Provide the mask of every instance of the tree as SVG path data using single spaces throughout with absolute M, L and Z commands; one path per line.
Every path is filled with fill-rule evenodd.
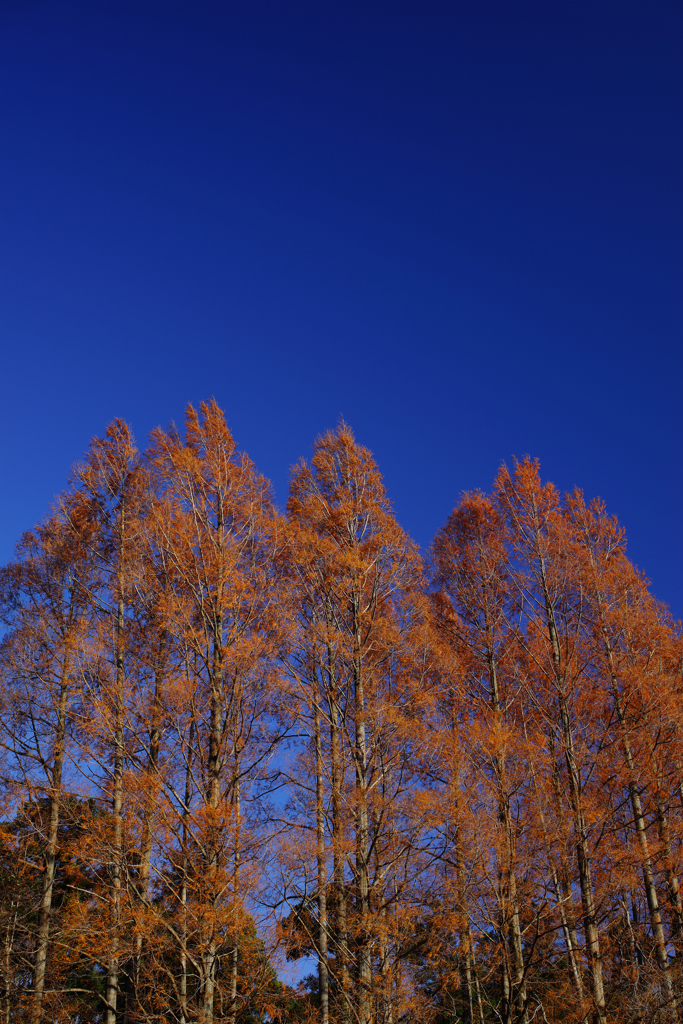
M 92 524 L 87 521 L 78 532 L 71 529 L 63 514 L 56 512 L 33 532 L 25 534 L 17 550 L 17 561 L 3 569 L 0 581 L 3 617 L 8 628 L 0 652 L 4 685 L 2 695 L 2 741 L 13 781 L 12 788 L 16 802 L 29 801 L 33 807 L 32 824 L 41 847 L 36 853 L 42 862 L 41 887 L 32 971 L 33 998 L 29 1017 L 33 1024 L 41 1021 L 49 946 L 55 873 L 59 854 L 59 828 L 65 772 L 73 749 L 74 718 L 80 699 L 84 672 L 90 659 L 93 621 L 88 587 L 93 567 L 90 543 Z
M 76 471 L 74 491 L 62 504 L 74 537 L 90 530 L 90 545 L 95 571 L 88 583 L 90 598 L 98 618 L 98 667 L 92 674 L 88 694 L 88 713 L 83 725 L 86 734 L 101 752 L 95 782 L 107 790 L 111 803 L 111 829 L 107 837 L 109 850 L 104 859 L 109 865 L 109 892 L 110 920 L 103 946 L 107 951 L 106 1024 L 116 1024 L 120 983 L 123 928 L 123 891 L 125 879 L 124 800 L 124 777 L 126 757 L 125 732 L 127 693 L 127 642 L 128 622 L 140 568 L 138 549 L 141 527 L 141 504 L 144 488 L 137 452 L 130 427 L 118 419 L 108 427 L 104 437 L 94 439 L 83 463 Z
M 201 942 L 200 961 L 203 1021 L 212 1022 L 222 957 L 230 957 L 229 1018 L 234 1022 L 238 1009 L 239 938 L 243 917 L 241 889 L 248 882 L 253 865 L 243 863 L 252 841 L 243 809 L 244 796 L 258 780 L 274 742 L 267 726 L 279 639 L 276 566 L 278 550 L 278 522 L 267 482 L 256 473 L 248 456 L 239 454 L 220 411 L 214 401 L 197 411 L 188 406 L 184 438 L 175 430 L 154 432 L 148 458 L 155 489 L 152 530 L 155 553 L 169 586 L 165 628 L 184 652 L 187 673 L 186 692 L 180 695 L 185 713 L 180 739 L 188 789 L 184 798 L 176 790 L 175 801 L 181 807 L 183 856 L 187 872 L 192 872 Z M 227 930 L 233 935 L 227 955 L 220 937 Z M 196 853 L 202 864 L 191 864 Z
M 466 495 L 436 538 L 433 547 L 433 582 L 436 592 L 440 633 L 457 651 L 464 664 L 466 692 L 460 694 L 463 704 L 468 700 L 470 713 L 481 723 L 479 734 L 472 744 L 481 751 L 479 759 L 482 770 L 495 795 L 497 827 L 492 838 L 497 854 L 499 929 L 502 943 L 501 974 L 501 1020 L 528 1021 L 524 960 L 517 888 L 516 849 L 521 816 L 515 809 L 525 802 L 519 787 L 519 775 L 508 762 L 524 745 L 509 720 L 510 684 L 505 671 L 513 614 L 513 601 L 507 532 L 502 516 L 493 503 L 481 494 Z M 453 766 L 456 775 L 461 772 L 460 766 Z
M 581 596 L 576 594 L 567 575 L 559 497 L 553 485 L 541 485 L 537 463 L 528 459 L 516 464 L 512 473 L 502 468 L 496 482 L 496 498 L 509 530 L 516 562 L 514 584 L 527 609 L 528 624 L 525 641 L 529 665 L 535 667 L 544 696 L 557 701 L 557 726 L 552 728 L 550 739 L 554 745 L 556 730 L 566 777 L 573 821 L 595 1023 L 606 1023 L 606 1008 L 598 913 L 592 876 L 590 823 L 586 800 L 586 780 L 590 777 L 591 761 L 582 764 L 581 745 L 577 744 L 577 717 L 583 677 L 578 637 L 578 624 L 582 613 Z
M 410 879 L 412 853 L 419 829 L 408 807 L 415 777 L 410 750 L 416 738 L 409 728 L 422 698 L 421 687 L 428 673 L 427 611 L 424 597 L 422 569 L 417 550 L 396 522 L 371 453 L 357 444 L 349 428 L 344 424 L 317 440 L 310 465 L 302 461 L 293 471 L 288 505 L 290 598 L 298 626 L 289 660 L 290 677 L 315 754 L 308 773 L 316 838 L 317 929 L 309 937 L 318 958 L 322 1019 L 327 1019 L 326 992 L 328 972 L 337 1001 L 335 1012 L 365 1024 L 375 1019 L 391 1021 L 400 987 L 400 954 L 398 936 L 401 913 L 401 894 Z M 333 906 L 328 910 L 326 855 L 332 849 Z
M 567 518 L 576 539 L 577 548 L 575 559 L 579 585 L 585 589 L 589 603 L 588 619 L 595 648 L 596 667 L 604 683 L 604 698 L 610 719 L 616 721 L 618 742 L 623 751 L 622 770 L 629 796 L 656 956 L 662 975 L 664 1013 L 672 1019 L 676 1018 L 676 1002 L 655 877 L 655 871 L 641 793 L 647 781 L 637 763 L 637 755 L 632 738 L 634 709 L 641 716 L 644 710 L 644 681 L 649 677 L 648 666 L 661 658 L 660 652 L 668 639 L 642 576 L 634 570 L 625 555 L 624 533 L 615 520 L 607 515 L 601 502 L 595 501 L 587 508 L 580 492 L 576 490 L 568 501 Z M 647 733 L 640 724 L 638 739 L 646 738 L 644 756 L 649 762 L 654 751 L 648 750 Z M 678 885 L 672 881 L 673 892 Z

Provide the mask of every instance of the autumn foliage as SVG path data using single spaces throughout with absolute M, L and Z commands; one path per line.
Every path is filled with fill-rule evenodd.
M 530 458 L 500 470 L 490 494 L 464 494 L 424 556 L 396 520 L 375 462 L 345 424 L 316 440 L 311 460 L 293 467 L 286 511 L 277 510 L 268 483 L 238 448 L 215 402 L 187 410 L 184 429 L 155 430 L 143 454 L 120 420 L 94 441 L 47 518 L 20 539 L 13 562 L 0 571 L 0 1009 L 4 1022 L 122 1024 L 254 1024 L 275 1020 L 324 1024 L 484 1024 L 674 1022 L 683 1014 L 683 903 L 679 884 L 683 839 L 682 632 L 626 556 L 624 532 L 600 502 L 558 493 Z

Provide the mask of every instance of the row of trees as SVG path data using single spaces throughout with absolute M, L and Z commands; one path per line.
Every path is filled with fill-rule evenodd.
M 0 827 L 0 1008 L 6 1021 L 246 1023 L 279 1019 L 333 1024 L 593 1022 L 679 1020 L 683 998 L 683 908 L 678 882 L 683 838 L 682 636 L 625 554 L 624 534 L 598 501 L 587 506 L 579 491 L 562 499 L 530 459 L 499 472 L 492 495 L 465 494 L 424 559 L 394 517 L 376 465 L 345 425 L 317 440 L 312 460 L 294 467 L 286 515 L 276 511 L 268 484 L 236 446 L 217 405 L 187 410 L 184 432 L 156 430 L 141 457 L 125 424 L 116 422 L 95 442 L 48 519 L 23 537 L 0 580 L 4 635 L 0 655 L 2 823 Z M 279 981 L 275 967 L 288 959 L 314 971 L 295 988 Z

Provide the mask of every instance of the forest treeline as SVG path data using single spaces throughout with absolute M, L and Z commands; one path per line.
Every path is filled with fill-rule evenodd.
M 683 1003 L 683 906 L 680 888 L 683 824 L 682 633 L 626 556 L 624 532 L 599 501 L 586 504 L 580 491 L 562 497 L 529 459 L 500 470 L 491 493 L 464 494 L 425 557 L 398 524 L 371 455 L 344 425 L 316 440 L 311 460 L 294 466 L 286 512 L 276 510 L 268 483 L 236 446 L 218 406 L 188 407 L 183 429 L 156 430 L 142 455 L 120 420 L 94 441 L 49 516 L 20 540 L 14 561 L 1 570 L 0 727 L 0 1008 L 3 1022 L 129 1024 L 401 1024 L 560 1024 L 678 1021 Z M 286 963 L 306 979 L 296 986 L 277 979 Z

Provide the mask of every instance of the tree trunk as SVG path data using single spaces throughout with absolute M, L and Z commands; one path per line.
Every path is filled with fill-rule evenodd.
M 142 832 L 137 897 L 142 904 L 146 903 L 150 876 L 156 807 L 154 792 L 158 768 L 160 741 L 161 701 L 164 673 L 163 667 L 165 639 L 162 635 L 160 641 L 159 660 L 155 674 L 155 687 L 153 700 L 152 719 L 149 736 L 148 773 L 148 784 L 151 788 L 146 795 Z M 127 995 L 125 1019 L 127 1023 L 133 1003 L 137 1005 L 143 957 L 143 937 L 141 933 L 136 936 L 135 945 L 135 965 L 132 978 L 133 984 Z
M 340 990 L 342 1019 L 347 1024 L 351 1018 L 349 983 L 349 953 L 345 872 L 345 844 L 343 810 L 343 794 L 344 774 L 341 754 L 339 712 L 335 675 L 334 652 L 328 647 L 329 700 L 330 718 L 330 734 L 332 765 L 332 798 L 333 862 L 335 900 L 335 951 L 339 966 L 339 975 L 337 979 Z
M 467 1024 L 475 1024 L 474 1009 L 475 995 L 477 1000 L 479 1020 L 483 1021 L 483 1015 L 481 1011 L 481 999 L 474 961 L 474 946 L 469 911 L 468 913 L 465 874 L 465 860 L 462 845 L 460 820 L 456 821 L 455 843 L 455 852 L 456 872 L 458 891 L 458 908 L 460 919 L 461 943 L 465 948 L 464 967 L 467 1008 Z
M 666 947 L 666 943 L 655 883 L 640 795 L 635 780 L 634 764 L 622 706 L 618 693 L 613 693 L 622 735 L 622 742 L 629 775 L 628 786 L 637 838 L 641 857 L 643 878 L 657 960 L 662 974 L 665 1004 L 671 1017 L 676 1017 L 676 1000 Z
M 518 1024 L 527 1024 L 528 1020 L 526 987 L 524 979 L 524 965 L 521 932 L 517 902 L 515 863 L 515 845 L 514 828 L 510 812 L 509 789 L 505 759 L 496 753 L 493 758 L 493 768 L 498 791 L 498 817 L 503 829 L 504 862 L 501 866 L 501 940 L 509 946 L 510 966 L 506 954 L 502 959 L 502 969 L 505 976 L 502 980 L 504 1019 L 512 1020 L 512 1005 L 514 1003 Z M 485 622 L 487 637 L 487 653 L 490 693 L 490 704 L 495 720 L 499 720 L 502 716 L 493 636 L 487 607 L 485 611 Z
M 210 809 L 217 812 L 220 800 L 221 744 L 223 706 L 223 652 L 222 639 L 223 623 L 221 614 L 216 611 L 213 626 L 213 654 L 211 672 L 211 684 L 210 709 L 207 802 Z M 204 1024 L 213 1024 L 218 950 L 212 916 L 209 912 L 208 921 L 203 938 L 202 962 L 203 984 L 202 1017 Z M 211 834 L 207 839 L 206 862 L 209 903 L 213 909 L 216 904 L 219 866 L 219 840 L 213 833 L 217 823 L 214 819 L 211 824 Z
M 597 598 L 597 606 L 601 621 L 601 631 L 610 674 L 610 688 L 619 725 L 620 734 L 628 775 L 628 787 L 637 839 L 641 857 L 643 878 L 657 959 L 662 975 L 665 1005 L 670 1016 L 676 1017 L 676 1000 L 666 947 L 666 943 L 655 882 L 640 794 L 636 782 L 635 766 L 623 704 L 620 696 L 612 646 L 606 628 L 602 622 L 602 599 L 598 591 Z
M 230 1011 L 229 1018 L 230 1024 L 235 1024 L 237 1012 L 239 933 L 237 914 L 237 908 L 239 885 L 240 861 L 240 826 L 241 804 L 238 754 L 235 754 L 235 776 L 233 794 L 233 800 L 235 819 L 234 881 L 233 886 L 233 948 L 231 954 L 230 977 Z
M 65 656 L 62 674 L 55 739 L 55 749 L 49 803 L 49 818 L 47 840 L 44 861 L 45 867 L 43 875 L 33 984 L 34 994 L 31 1020 L 33 1024 L 40 1024 L 41 1019 L 50 928 L 50 921 L 57 854 L 57 848 L 66 726 L 66 709 L 68 689 L 69 661 Z
M 4 1016 L 5 1024 L 9 1024 L 12 1019 L 12 984 L 13 974 L 11 961 L 14 944 L 14 936 L 16 929 L 18 912 L 15 908 L 14 902 L 12 902 L 12 908 L 14 912 L 5 929 L 3 966 Z
M 327 911 L 327 875 L 325 841 L 325 824 L 323 778 L 323 761 L 319 696 L 317 674 L 314 669 L 313 715 L 314 721 L 314 736 L 316 767 L 316 823 L 317 843 L 318 931 L 317 950 L 321 1024 L 329 1024 L 329 985 L 327 939 L 328 930 Z
M 356 930 L 356 948 L 358 991 L 358 1024 L 370 1024 L 372 983 L 370 933 L 369 863 L 368 769 L 366 739 L 366 716 L 364 687 L 360 656 L 360 633 L 358 607 L 358 598 L 354 594 L 353 601 L 355 653 L 354 660 L 354 689 L 355 745 L 354 754 L 356 785 L 356 871 L 357 903 L 359 914 L 359 926 Z
M 112 893 L 112 927 L 110 951 L 106 982 L 106 1024 L 116 1024 L 119 983 L 120 925 L 123 845 L 123 822 L 122 817 L 123 795 L 124 741 L 124 713 L 123 702 L 124 680 L 124 598 L 120 590 L 117 609 L 116 642 L 116 672 L 113 787 L 112 800 L 113 834 L 111 875 Z
M 383 870 L 379 838 L 382 819 L 382 815 L 375 812 L 372 816 L 374 839 L 374 881 L 377 905 L 375 915 L 378 920 L 378 937 L 379 971 L 380 982 L 376 1002 L 378 1024 L 393 1024 L 394 1020 L 393 980 L 390 959 L 389 927 L 390 911 L 387 895 L 390 888 L 390 880 Z M 387 770 L 383 750 L 378 758 L 381 781 L 381 799 L 385 802 L 390 774 Z M 391 843 L 395 836 L 391 811 L 388 807 L 385 812 L 386 818 L 385 834 L 389 834 Z M 373 749 L 379 749 L 381 733 L 375 731 L 371 721 L 370 726 L 370 742 Z
M 571 867 L 562 842 L 560 849 L 560 862 L 558 877 L 562 898 L 561 902 L 566 923 L 568 940 L 573 950 L 578 952 L 579 948 L 576 920 L 576 913 L 572 883 L 572 876 Z M 563 791 L 559 765 L 557 761 L 553 729 L 548 734 L 550 753 L 552 761 L 552 777 L 556 819 L 562 830 L 562 835 L 568 837 L 569 829 L 566 824 L 563 802 Z M 576 957 L 577 975 L 581 983 L 580 988 L 583 997 L 582 971 Z
M 674 869 L 674 863 L 666 805 L 658 793 L 655 804 L 657 824 L 660 842 L 663 850 L 668 892 L 672 918 L 671 941 L 675 945 L 677 956 L 681 955 L 681 948 L 683 936 L 683 908 L 678 879 Z
M 188 1024 L 188 1015 L 187 996 L 188 992 L 187 979 L 187 946 L 188 938 L 187 915 L 187 905 L 188 889 L 187 882 L 189 866 L 188 848 L 189 832 L 187 822 L 190 808 L 192 781 L 192 757 L 195 729 L 194 716 L 190 723 L 187 751 L 187 760 L 185 778 L 184 805 L 182 815 L 182 876 L 180 890 L 181 941 L 180 958 L 181 975 L 179 985 L 180 1007 L 180 1024 Z
M 585 999 L 580 967 L 577 955 L 578 946 L 574 921 L 574 912 L 571 904 L 572 896 L 564 856 L 561 852 L 561 869 L 563 876 L 561 880 L 554 860 L 541 799 L 536 780 L 536 772 L 532 768 L 532 778 L 539 816 L 548 853 L 548 862 L 555 891 L 562 930 L 572 973 L 572 977 L 579 1006 L 583 1012 Z M 553 769 L 553 777 L 558 824 L 561 820 L 561 804 L 555 769 Z M 551 731 L 550 733 L 551 756 L 553 765 L 555 767 L 555 755 Z M 567 905 L 571 907 L 567 914 Z
M 554 612 L 546 579 L 544 558 L 539 556 L 541 581 L 558 698 L 563 752 L 568 774 L 570 801 L 573 813 L 579 881 L 582 898 L 585 934 L 594 1007 L 594 1024 L 606 1024 L 606 1006 L 603 975 L 603 968 L 596 909 L 591 872 L 591 860 L 588 833 L 583 806 L 581 781 L 575 754 L 572 727 L 566 699 L 559 641 Z
M 568 711 L 564 697 L 560 695 L 560 715 L 565 759 L 568 772 L 570 800 L 573 812 L 579 882 L 582 899 L 585 933 L 592 992 L 594 1003 L 594 1018 L 597 1024 L 606 1024 L 607 1019 L 603 975 L 602 960 L 595 902 L 591 872 L 591 861 L 588 834 L 582 802 L 580 778 L 574 752 L 573 737 Z

